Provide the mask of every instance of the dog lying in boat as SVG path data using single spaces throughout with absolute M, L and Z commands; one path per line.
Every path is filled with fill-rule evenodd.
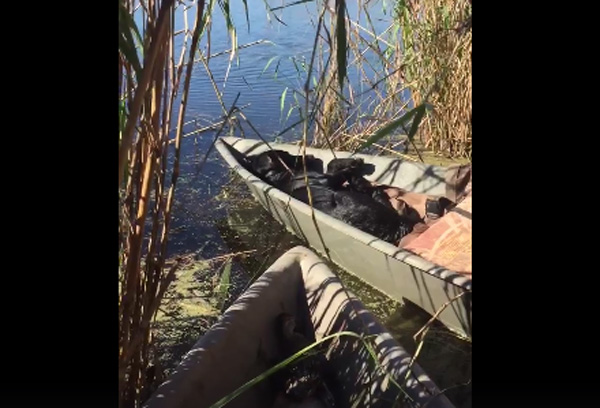
M 378 185 L 370 182 L 364 178 L 364 161 L 359 158 L 356 159 L 337 159 L 330 162 L 327 167 L 327 173 L 334 174 L 343 173 L 349 187 L 358 192 L 371 196 L 377 201 L 385 206 L 392 208 L 400 214 L 409 218 L 415 223 L 426 223 L 431 220 L 434 220 L 444 215 L 455 203 L 445 197 L 436 197 L 423 194 L 415 193 L 396 187 L 384 185 Z
M 449 211 L 456 204 L 447 198 L 419 193 L 414 193 L 397 187 L 385 185 L 378 185 L 370 182 L 364 178 L 364 164 L 362 159 L 338 159 L 338 161 L 333 161 L 328 165 L 327 172 L 334 173 L 341 170 L 345 171 L 346 177 L 349 181 L 347 186 L 372 197 L 380 203 L 393 209 L 401 215 L 409 218 L 413 223 L 412 231 L 406 235 L 396 244 L 400 247 L 404 247 L 428 229 L 430 225 Z
M 311 155 L 305 155 L 305 164 L 301 156 L 295 156 L 280 150 L 270 150 L 259 154 L 246 157 L 245 166 L 258 177 L 291 196 L 309 205 L 312 198 L 313 207 L 327 214 L 389 243 L 396 244 L 406 235 L 410 233 L 415 223 L 414 219 L 398 212 L 391 206 L 385 193 L 376 192 L 367 188 L 368 181 L 358 174 L 364 163 L 359 159 L 335 159 L 329 163 L 326 174 L 322 170 L 322 161 Z

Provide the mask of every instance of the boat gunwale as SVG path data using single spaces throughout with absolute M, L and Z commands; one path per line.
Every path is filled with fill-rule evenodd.
M 446 268 L 436 264 L 412 252 L 395 246 L 374 236 L 330 216 L 317 209 L 314 209 L 316 219 L 334 229 L 364 244 L 377 250 L 387 256 L 406 264 L 456 287 L 468 292 L 472 292 L 472 277 Z M 245 182 L 250 182 L 266 194 L 284 203 L 287 207 L 291 206 L 297 210 L 308 216 L 312 216 L 312 209 L 310 205 L 296 199 L 259 178 L 242 166 L 229 150 L 227 146 L 234 149 L 245 156 L 250 152 L 262 146 L 273 147 L 269 144 L 256 139 L 257 144 L 253 146 L 246 152 L 241 152 L 223 138 L 219 137 L 215 146 L 230 168 L 243 178 Z M 297 147 L 290 144 L 278 143 L 272 144 L 281 147 Z M 256 140 L 250 139 L 234 138 L 238 140 Z

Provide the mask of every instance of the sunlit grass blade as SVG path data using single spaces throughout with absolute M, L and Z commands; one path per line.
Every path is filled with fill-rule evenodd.
M 364 149 L 368 147 L 377 142 L 384 137 L 391 134 L 394 130 L 401 126 L 405 127 L 413 117 L 416 118 L 416 115 L 420 114 L 420 119 L 422 119 L 424 113 L 426 108 L 426 104 L 422 104 L 407 112 L 399 118 L 389 123 L 385 126 L 380 129 L 366 140 L 363 144 L 358 147 L 355 151 L 359 151 Z M 418 122 L 414 130 L 411 127 L 411 131 L 415 133 L 418 127 Z
M 230 284 L 231 273 L 232 263 L 232 258 L 228 258 L 224 264 L 223 271 L 220 278 L 219 283 L 216 290 L 216 296 L 220 311 L 223 310 L 229 292 Z
M 288 89 L 288 87 L 286 87 L 283 92 L 281 96 L 280 109 L 281 113 L 283 113 L 285 101 L 286 96 Z
M 269 67 L 274 60 L 280 57 L 276 56 L 275 56 L 270 58 L 265 66 L 262 71 L 260 75 L 259 73 L 259 79 Z
M 332 339 L 340 337 L 353 337 L 362 342 L 368 352 L 375 362 L 378 362 L 377 354 L 373 347 L 368 343 L 367 338 L 360 335 L 354 332 L 346 331 L 341 331 L 324 337 L 299 351 L 278 364 L 275 365 L 261 374 L 255 377 L 237 389 L 213 404 L 209 408 L 221 408 L 255 385 L 261 382 L 283 368 L 289 365 L 312 350 L 318 347 L 322 344 Z M 391 375 L 390 377 L 391 381 L 398 389 L 402 393 L 412 402 L 413 400 L 400 385 L 395 380 Z M 381 367 L 387 375 L 387 370 Z
M 289 109 L 285 119 L 285 121 L 289 120 L 289 118 L 291 115 L 291 114 L 296 107 L 297 106 L 291 106 Z

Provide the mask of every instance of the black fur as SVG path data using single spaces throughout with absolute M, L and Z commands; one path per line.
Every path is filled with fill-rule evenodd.
M 398 214 L 393 208 L 384 192 L 374 188 L 360 173 L 364 165 L 362 159 L 334 159 L 327 165 L 327 173 L 322 173 L 322 162 L 313 156 L 306 156 L 306 176 L 302 156 L 295 156 L 280 150 L 271 150 L 248 157 L 246 163 L 253 173 L 270 184 L 297 199 L 309 204 L 309 188 L 314 208 L 385 241 L 395 244 L 413 229 L 414 223 L 410 218 Z
M 437 218 L 443 216 L 454 204 L 453 202 L 445 197 L 440 197 L 436 199 L 428 199 L 426 202 L 426 211 L 428 216 Z
M 359 158 L 356 159 L 349 158 L 345 159 L 334 159 L 328 163 L 327 169 L 327 173 L 336 178 L 336 182 L 343 178 L 342 184 L 347 181 L 349 189 L 370 196 L 376 201 L 384 206 L 394 210 L 393 206 L 390 204 L 388 195 L 380 188 L 374 186 L 367 180 L 363 176 L 366 166 L 363 160 Z

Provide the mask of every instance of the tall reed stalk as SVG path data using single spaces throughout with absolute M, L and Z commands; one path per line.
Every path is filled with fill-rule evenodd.
M 119 0 L 119 89 L 120 103 L 119 168 L 119 365 L 119 406 L 123 408 L 137 407 L 149 392 L 155 375 L 149 368 L 156 357 L 151 351 L 151 339 L 150 324 L 169 284 L 173 279 L 179 263 L 165 265 L 170 224 L 175 190 L 179 174 L 179 161 L 184 118 L 186 110 L 192 70 L 198 44 L 206 21 L 205 0 L 200 0 L 190 5 L 172 0 L 150 0 L 143 2 L 132 0 Z M 180 6 L 185 17 L 183 46 L 177 56 L 174 44 L 176 34 L 174 28 L 175 11 Z M 178 111 L 176 129 L 171 128 L 171 116 Z M 169 135 L 174 131 L 174 148 L 169 151 Z M 193 27 L 188 27 L 188 13 L 194 11 Z M 167 159 L 171 153 L 174 159 L 171 167 Z

